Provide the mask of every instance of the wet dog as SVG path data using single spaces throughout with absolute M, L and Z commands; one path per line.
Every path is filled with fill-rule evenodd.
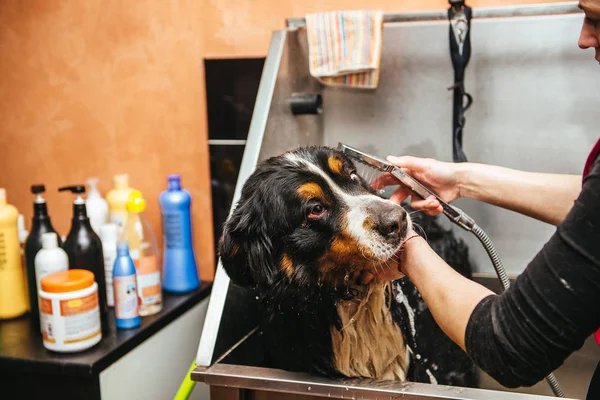
M 476 371 L 467 356 L 438 328 L 414 286 L 404 278 L 393 282 L 372 281 L 363 285 L 361 278 L 365 272 L 376 274 L 387 268 L 397 268 L 398 253 L 412 228 L 413 221 L 405 209 L 378 196 L 365 180 L 357 174 L 355 166 L 344 154 L 328 147 L 304 147 L 269 159 L 260 164 L 244 184 L 240 200 L 225 225 L 218 245 L 223 267 L 234 283 L 253 289 L 259 302 L 261 328 L 268 344 L 266 351 L 271 366 L 292 371 L 314 372 L 333 377 L 357 377 L 381 380 L 416 381 L 476 387 Z M 433 248 L 464 275 L 470 275 L 467 247 L 448 231 L 444 231 L 432 218 L 421 219 Z

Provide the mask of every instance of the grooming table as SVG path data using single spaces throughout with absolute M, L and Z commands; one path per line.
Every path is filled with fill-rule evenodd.
M 453 83 L 453 72 L 449 56 L 447 15 L 444 11 L 385 15 L 380 85 L 376 90 L 365 91 L 321 86 L 309 73 L 304 19 L 289 19 L 287 28 L 274 32 L 264 67 L 233 201 L 237 203 L 242 186 L 259 161 L 302 145 L 315 144 L 333 146 L 343 142 L 382 157 L 391 154 L 408 154 L 450 160 L 452 155 L 451 139 L 452 95 L 447 89 Z M 579 174 L 588 150 L 597 138 L 594 113 L 582 111 L 573 119 L 574 107 L 585 99 L 587 111 L 600 109 L 597 89 L 588 84 L 596 79 L 598 68 L 590 53 L 577 49 L 578 32 L 583 17 L 575 2 L 473 9 L 472 38 L 473 55 L 467 70 L 466 89 L 474 96 L 474 103 L 467 117 L 463 146 L 470 160 L 529 170 Z M 254 296 L 247 290 L 233 285 L 219 263 L 196 359 L 197 367 L 192 373 L 192 379 L 209 385 L 212 399 L 295 399 L 317 397 L 369 399 L 536 399 L 552 393 L 543 381 L 532 388 L 509 391 L 482 374 L 481 388 L 476 389 L 417 383 L 376 382 L 363 380 L 336 381 L 307 374 L 270 369 L 263 359 L 265 346 L 257 326 L 258 312 Z M 495 243 L 509 273 L 515 277 L 550 236 L 554 228 L 511 212 L 467 200 L 461 200 L 456 203 L 479 223 Z M 556 373 L 566 395 L 583 398 L 599 355 L 597 348 L 587 345 L 573 356 Z M 455 233 L 467 242 L 476 268 L 475 279 L 496 292 L 499 284 L 486 253 L 476 239 L 457 229 Z M 315 100 L 314 104 L 298 105 L 298 98 Z M 560 164 L 549 153 L 562 155 Z

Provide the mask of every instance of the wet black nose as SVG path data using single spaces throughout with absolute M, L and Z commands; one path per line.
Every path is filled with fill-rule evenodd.
M 375 221 L 374 229 L 380 233 L 385 238 L 395 239 L 399 237 L 406 229 L 407 222 L 405 210 L 401 207 L 392 203 L 382 202 L 378 202 L 371 207 L 372 214 L 371 217 Z

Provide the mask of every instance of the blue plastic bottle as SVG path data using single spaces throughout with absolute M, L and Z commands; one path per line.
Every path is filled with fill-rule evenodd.
M 162 192 L 159 198 L 162 216 L 164 246 L 163 269 L 163 279 L 162 284 L 165 291 L 177 293 L 185 293 L 197 289 L 200 284 L 193 248 L 190 211 L 191 201 L 191 194 L 181 187 L 180 175 L 168 175 L 168 189 Z
M 133 261 L 129 254 L 129 247 L 127 242 L 119 242 L 117 245 L 117 257 L 114 264 L 113 273 L 113 283 L 115 303 L 116 326 L 120 329 L 130 329 L 140 326 L 141 320 L 139 313 L 139 303 L 137 294 L 136 273 L 135 266 Z

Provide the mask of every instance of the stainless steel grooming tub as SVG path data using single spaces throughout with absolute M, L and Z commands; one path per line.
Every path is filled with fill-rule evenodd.
M 451 160 L 451 93 L 446 89 L 453 84 L 453 72 L 449 56 L 446 12 L 386 14 L 380 84 L 377 90 L 363 91 L 321 86 L 308 72 L 307 41 L 302 18 L 288 20 L 287 28 L 274 32 L 264 67 L 233 201 L 237 201 L 243 184 L 259 161 L 301 145 L 318 144 L 334 146 L 341 141 L 383 157 L 389 154 L 408 154 Z M 465 126 L 464 150 L 471 161 L 549 172 L 579 173 L 588 149 L 596 139 L 595 110 L 600 109 L 599 89 L 591 86 L 598 68 L 588 54 L 577 49 L 577 36 L 582 17 L 576 2 L 538 5 L 474 9 L 472 36 L 473 55 L 467 70 L 466 89 L 475 98 Z M 334 381 L 315 376 L 265 368 L 262 338 L 257 329 L 257 311 L 254 297 L 246 290 L 232 285 L 219 263 L 192 379 L 209 385 L 212 399 L 295 399 L 317 397 L 345 399 L 492 399 L 535 398 L 552 393 L 543 381 L 534 387 L 508 391 L 482 373 L 481 388 L 475 389 L 416 383 L 375 382 L 363 380 Z M 510 212 L 467 200 L 461 200 L 459 206 L 470 214 L 490 235 L 513 278 L 517 275 L 552 233 L 553 228 Z M 600 353 L 591 340 L 555 373 L 568 397 L 583 398 Z M 461 231 L 457 231 L 469 244 L 476 269 L 476 279 L 493 290 L 500 289 L 486 254 L 477 241 Z M 294 115 L 289 104 L 296 94 L 320 95 L 323 102 L 323 113 Z

